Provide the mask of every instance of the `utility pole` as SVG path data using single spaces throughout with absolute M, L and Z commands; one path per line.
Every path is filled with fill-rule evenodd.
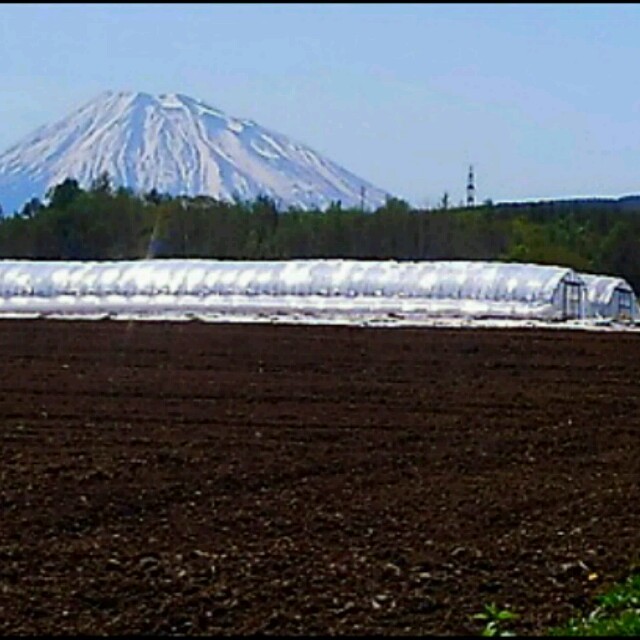
M 361 201 L 360 205 L 361 211 L 364 211 L 365 206 L 365 202 L 366 190 L 365 186 L 363 184 L 360 191 Z
M 473 207 L 475 203 L 475 189 L 474 176 L 473 165 L 470 165 L 469 170 L 467 184 L 467 207 Z

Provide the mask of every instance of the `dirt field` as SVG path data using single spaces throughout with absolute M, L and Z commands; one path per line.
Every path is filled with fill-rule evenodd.
M 521 635 L 539 632 L 577 612 L 590 595 L 627 573 L 640 548 L 640 341 L 636 335 L 551 331 L 371 329 L 233 325 L 7 320 L 0 322 L 1 371 L 0 634 L 143 634 L 476 634 L 483 626 L 471 616 L 492 600 L 522 615 L 511 628 Z

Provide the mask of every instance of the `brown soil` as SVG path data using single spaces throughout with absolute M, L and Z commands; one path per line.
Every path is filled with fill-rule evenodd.
M 636 335 L 554 331 L 370 329 L 234 325 L 6 320 L 1 322 L 0 629 L 1 634 L 422 634 L 476 634 L 484 625 L 471 617 L 491 601 L 521 614 L 511 628 L 519 634 L 541 632 L 584 608 L 592 595 L 624 575 L 638 558 L 640 535 L 640 341 Z

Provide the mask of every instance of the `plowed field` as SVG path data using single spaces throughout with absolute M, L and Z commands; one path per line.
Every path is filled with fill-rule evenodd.
M 475 634 L 483 625 L 471 617 L 491 601 L 521 614 L 511 628 L 519 634 L 538 633 L 574 614 L 595 592 L 625 575 L 640 549 L 640 341 L 636 335 L 569 331 L 365 329 L 334 327 L 7 320 L 0 322 L 0 493 L 0 633 L 5 634 L 405 634 Z

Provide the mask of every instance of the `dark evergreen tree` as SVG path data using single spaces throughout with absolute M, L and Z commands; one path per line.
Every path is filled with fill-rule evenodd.
M 43 204 L 41 203 L 39 199 L 34 197 L 25 204 L 19 214 L 22 218 L 32 218 L 43 208 Z
M 64 209 L 67 207 L 83 193 L 83 190 L 81 189 L 76 179 L 68 178 L 61 183 L 48 190 L 46 196 L 49 200 L 49 206 L 54 209 Z
M 103 171 L 93 180 L 90 187 L 90 191 L 101 194 L 106 195 L 110 195 L 112 192 L 112 184 L 111 179 L 107 171 Z

